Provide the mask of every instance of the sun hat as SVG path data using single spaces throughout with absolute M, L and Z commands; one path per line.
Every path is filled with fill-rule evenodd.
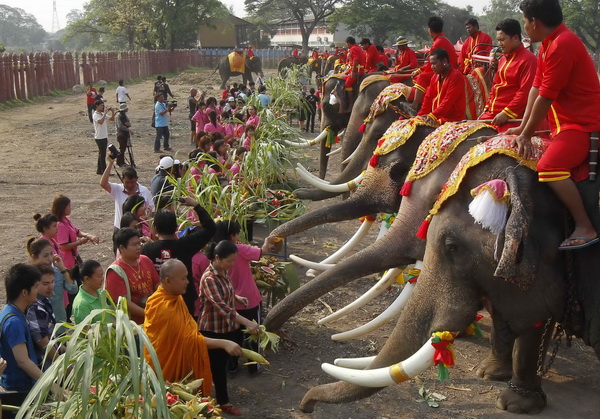
M 392 45 L 395 46 L 399 46 L 408 45 L 408 40 L 405 38 L 401 36 L 396 39 L 396 43 Z

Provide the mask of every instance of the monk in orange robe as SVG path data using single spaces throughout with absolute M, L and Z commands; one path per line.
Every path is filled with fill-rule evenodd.
M 191 379 L 204 378 L 201 389 L 204 396 L 211 395 L 212 379 L 208 349 L 218 348 L 224 350 L 233 356 L 242 356 L 241 347 L 236 343 L 228 340 L 205 338 L 198 331 L 198 325 L 189 312 L 182 296 L 186 291 L 188 282 L 187 275 L 187 269 L 183 263 L 176 259 L 170 259 L 161 266 L 160 273 L 161 284 L 155 293 L 150 296 L 145 307 L 145 319 L 144 324 L 145 330 L 156 352 L 165 380 L 169 382 L 175 382 L 183 379 L 191 373 Z M 145 356 L 148 362 L 152 365 L 151 359 L 147 350 Z

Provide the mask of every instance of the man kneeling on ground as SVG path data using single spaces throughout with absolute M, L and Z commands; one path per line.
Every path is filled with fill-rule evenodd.
M 206 338 L 198 332 L 198 325 L 190 314 L 182 296 L 186 291 L 188 283 L 187 267 L 180 261 L 176 259 L 170 259 L 161 266 L 160 273 L 161 284 L 155 293 L 150 296 L 145 307 L 145 330 L 156 352 L 165 380 L 171 382 L 175 382 L 183 379 L 191 372 L 191 379 L 203 378 L 202 391 L 203 396 L 209 396 L 211 392 L 212 378 L 208 349 L 222 349 L 232 356 L 242 356 L 242 351 L 238 344 L 230 340 Z M 151 363 L 150 355 L 146 353 L 146 359 Z

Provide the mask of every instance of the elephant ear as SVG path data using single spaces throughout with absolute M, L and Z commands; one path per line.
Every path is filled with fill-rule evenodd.
M 510 212 L 504 232 L 503 243 L 500 259 L 495 271 L 494 276 L 503 278 L 516 285 L 523 290 L 527 290 L 533 283 L 536 271 L 537 253 L 531 246 L 527 246 L 527 237 L 532 224 L 533 204 L 531 196 L 526 193 L 528 189 L 522 180 L 520 180 L 515 168 L 508 168 L 506 181 L 510 190 Z

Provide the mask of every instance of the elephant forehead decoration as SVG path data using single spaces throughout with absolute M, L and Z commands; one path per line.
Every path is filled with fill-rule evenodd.
M 536 137 L 532 137 L 533 155 L 531 159 L 525 160 L 519 155 L 516 146 L 512 144 L 512 140 L 517 136 L 502 134 L 494 137 L 485 142 L 472 147 L 462 158 L 443 187 L 439 196 L 426 219 L 422 224 L 418 231 L 416 236 L 424 240 L 426 239 L 428 227 L 433 215 L 437 214 L 444 202 L 458 191 L 468 169 L 475 166 L 496 154 L 501 154 L 506 155 L 515 159 L 522 165 L 530 169 L 535 171 L 539 160 L 546 148 L 546 144 L 543 139 Z
M 383 89 L 372 104 L 368 115 L 363 122 L 366 124 L 374 121 L 377 116 L 385 112 L 390 103 L 393 102 L 403 96 L 408 100 L 411 93 L 411 87 L 408 86 L 401 83 L 393 84 Z
M 494 179 L 486 182 L 471 190 L 471 194 L 474 198 L 469 207 L 469 212 L 475 220 L 475 222 L 481 224 L 483 228 L 490 230 L 493 234 L 498 235 L 505 228 L 510 200 L 510 194 L 508 186 L 504 180 L 498 179 Z

